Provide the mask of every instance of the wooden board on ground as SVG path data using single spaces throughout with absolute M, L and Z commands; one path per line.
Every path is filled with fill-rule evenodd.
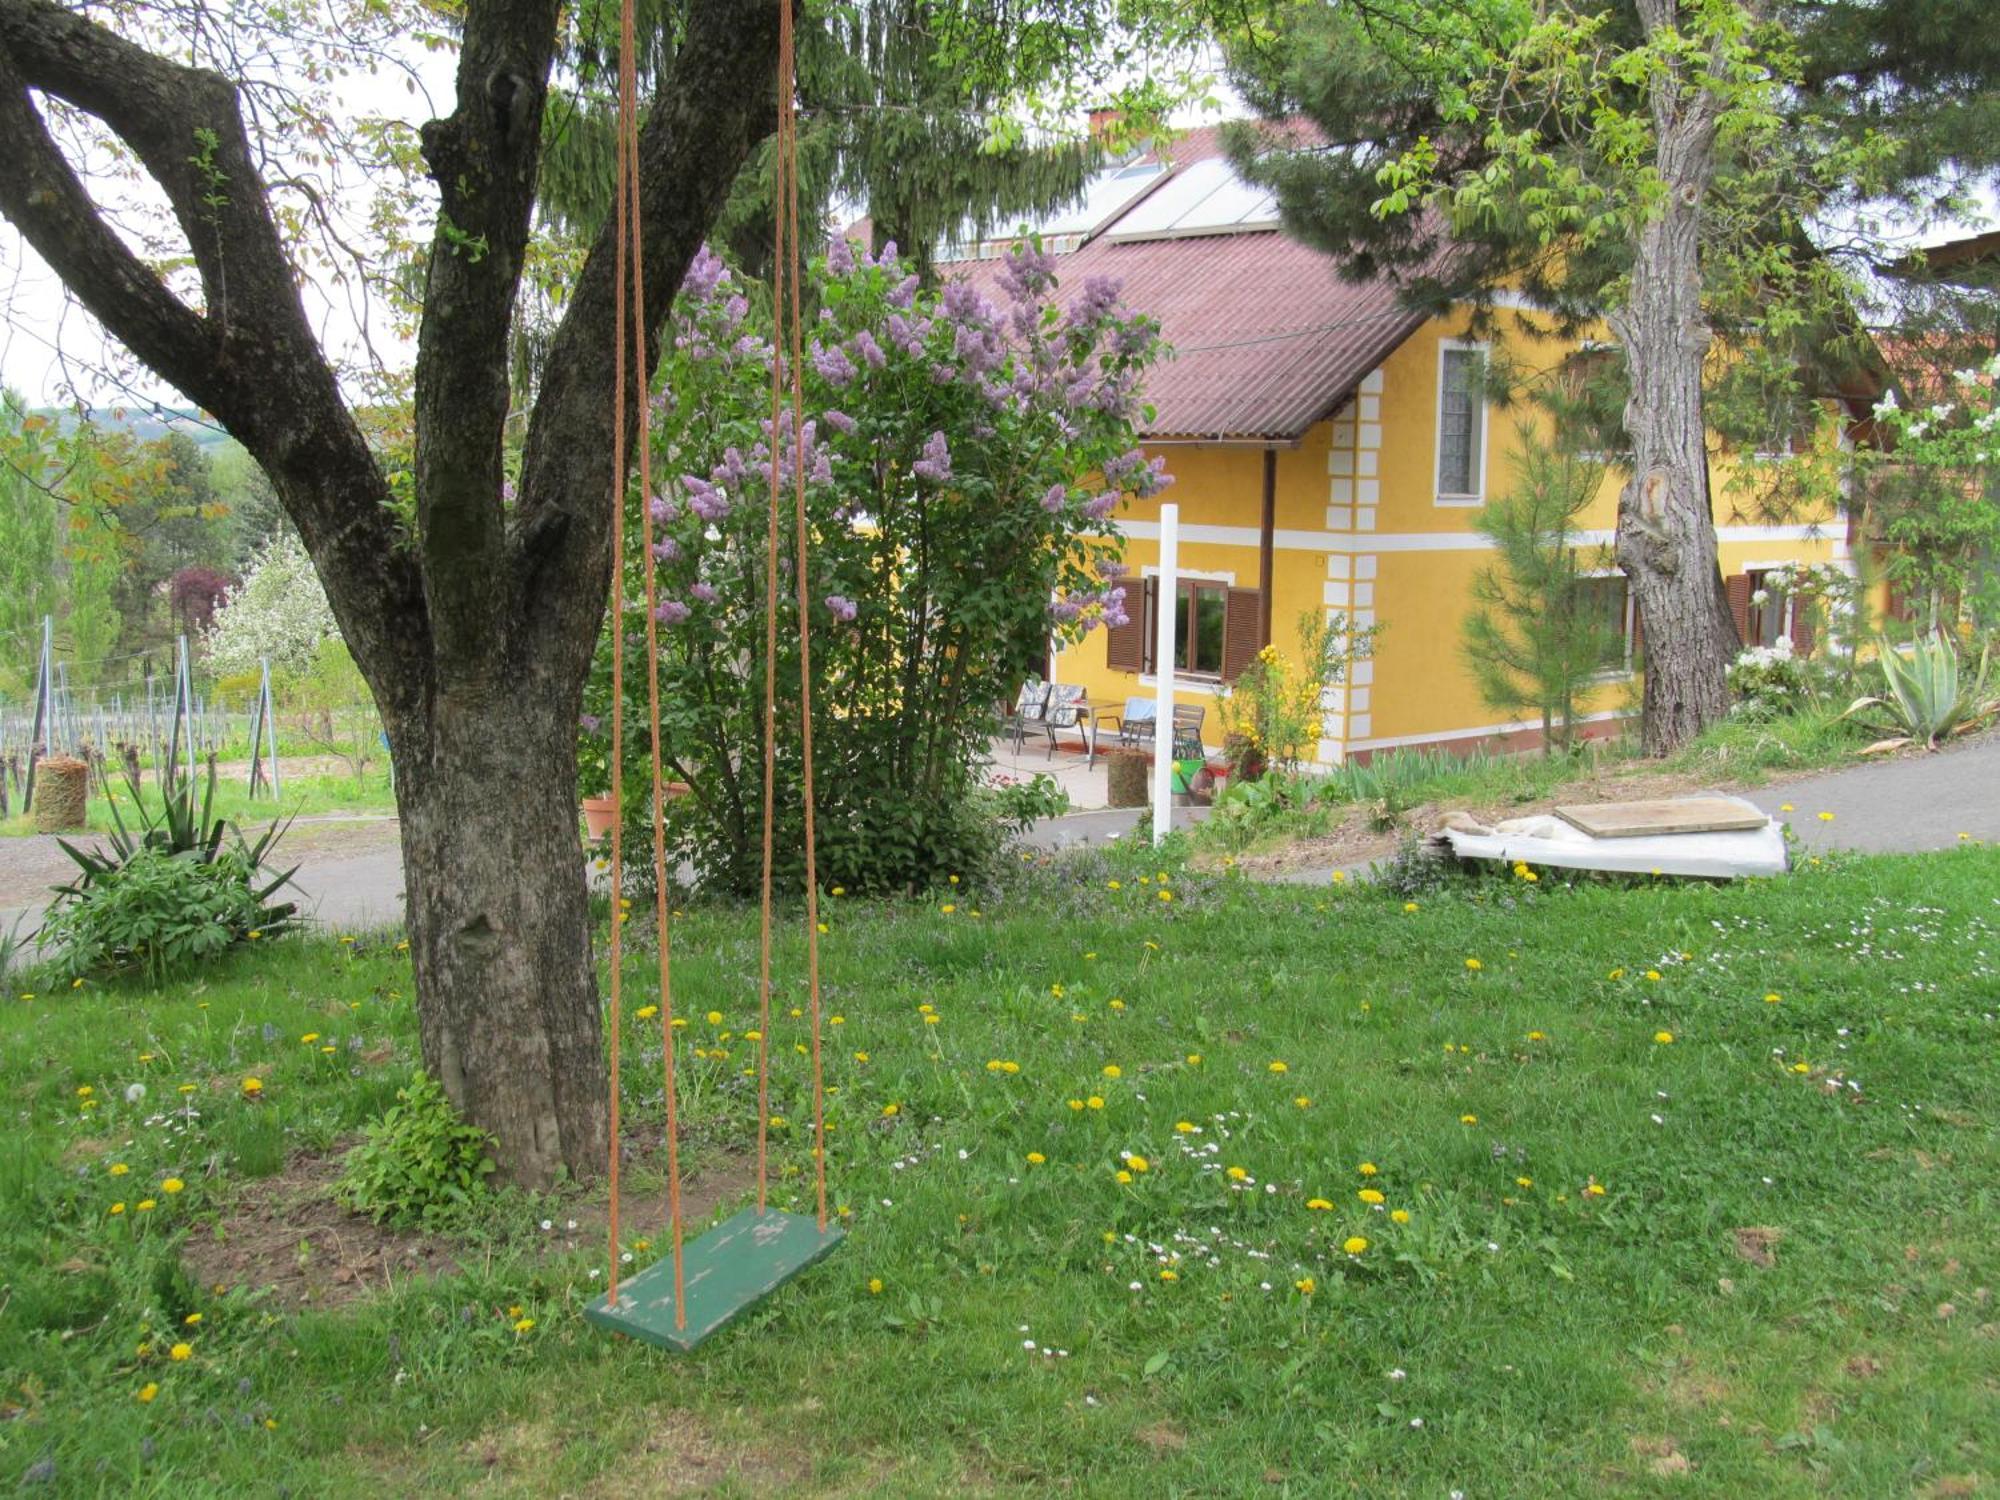
M 1725 797 L 1693 797 L 1656 800 L 1609 803 L 1555 808 L 1556 815 L 1578 830 L 1597 838 L 1612 838 L 1757 830 L 1767 825 L 1767 815 L 1737 799 Z
M 617 1302 L 609 1307 L 601 1296 L 584 1307 L 588 1322 L 678 1352 L 686 1352 L 832 1251 L 845 1235 L 836 1224 L 821 1232 L 814 1217 L 770 1209 L 760 1214 L 753 1205 L 683 1247 L 683 1281 L 687 1303 L 684 1327 L 676 1324 L 674 1263 L 671 1256 L 619 1283 Z

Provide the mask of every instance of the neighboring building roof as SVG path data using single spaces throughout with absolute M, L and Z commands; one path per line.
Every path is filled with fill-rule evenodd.
M 1158 318 L 1173 354 L 1152 369 L 1144 389 L 1156 415 L 1142 430 L 1150 438 L 1293 441 L 1343 403 L 1365 377 L 1426 318 L 1403 307 L 1387 284 L 1343 282 L 1329 258 L 1280 233 L 1272 195 L 1243 182 L 1228 165 L 1216 126 L 1190 132 L 1166 148 L 1108 170 L 1130 184 L 1147 164 L 1164 160 L 1167 171 L 1148 174 L 1144 192 L 1092 195 L 1098 203 L 1117 197 L 1114 211 L 1080 232 L 1071 212 L 1043 247 L 1056 252 L 1059 282 L 1075 290 L 1093 275 L 1115 278 L 1127 306 Z M 998 285 L 999 256 L 1013 236 L 944 252 L 942 272 L 992 290 Z
M 1896 274 L 1920 278 L 1926 276 L 1947 281 L 1992 282 L 2000 272 L 2000 231 L 1989 231 L 1941 243 L 1915 252 L 1896 268 Z

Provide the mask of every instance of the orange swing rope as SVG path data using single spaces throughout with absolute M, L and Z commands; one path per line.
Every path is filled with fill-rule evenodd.
M 769 520 L 767 529 L 763 827 L 758 1054 L 758 1213 L 767 1208 L 773 842 L 775 814 L 775 670 L 783 395 L 789 374 L 800 675 L 808 983 L 809 987 L 817 1224 L 823 1236 L 828 1226 L 826 1167 L 808 575 L 809 527 L 806 513 L 796 116 L 794 98 L 795 40 L 790 0 L 779 0 L 778 127 L 776 140 L 774 310 Z M 613 535 L 612 798 L 623 808 L 624 491 L 626 472 L 626 396 L 632 396 L 637 437 L 650 722 L 659 725 L 659 653 L 656 585 L 652 563 L 651 483 L 645 311 L 638 171 L 634 0 L 622 0 L 617 150 Z M 650 735 L 652 826 L 664 1070 L 669 1224 L 671 1233 L 676 1328 L 686 1328 L 668 881 L 665 853 L 662 751 L 657 731 Z M 622 1006 L 622 816 L 612 823 L 611 882 L 609 1261 L 606 1306 L 617 1302 L 620 1249 L 619 1143 Z M 627 384 L 628 328 L 633 381 Z

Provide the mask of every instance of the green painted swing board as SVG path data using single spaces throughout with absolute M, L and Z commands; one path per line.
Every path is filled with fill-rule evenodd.
M 683 1247 L 683 1277 L 686 1299 L 685 1326 L 676 1327 L 674 1262 L 671 1255 L 619 1284 L 616 1303 L 599 1296 L 587 1305 L 583 1314 L 590 1323 L 677 1352 L 688 1352 L 758 1302 L 829 1254 L 845 1236 L 837 1224 L 821 1231 L 814 1216 L 746 1208 Z

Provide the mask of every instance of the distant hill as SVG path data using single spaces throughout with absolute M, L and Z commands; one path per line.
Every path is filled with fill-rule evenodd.
M 106 429 L 128 431 L 143 440 L 155 440 L 177 431 L 213 456 L 234 445 L 234 440 L 191 408 L 145 407 L 135 406 L 90 408 L 88 415 L 92 422 Z M 79 424 L 77 414 L 70 408 L 45 408 L 36 413 L 57 422 L 66 433 Z

